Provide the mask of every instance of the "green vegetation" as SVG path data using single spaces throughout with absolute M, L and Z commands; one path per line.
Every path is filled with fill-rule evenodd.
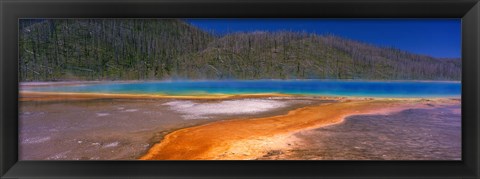
M 264 32 L 236 33 L 218 37 L 208 32 L 203 31 L 180 20 L 174 19 L 56 19 L 39 21 L 20 20 L 19 56 L 20 81 L 104 80 L 144 80 L 183 79 L 353 79 L 376 80 L 461 80 L 461 59 L 439 59 L 410 53 L 393 48 L 383 48 L 330 35 L 322 36 L 314 34 L 291 32 Z

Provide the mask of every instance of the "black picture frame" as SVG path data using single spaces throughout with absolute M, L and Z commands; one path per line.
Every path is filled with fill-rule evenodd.
M 130 0 L 66 0 L 62 1 L 52 0 L 0 0 L 1 31 L 0 92 L 0 178 L 103 178 L 108 177 L 117 178 L 121 177 L 130 178 L 189 178 L 193 177 L 212 178 L 295 178 L 305 177 L 314 178 L 471 178 L 480 178 L 480 125 L 479 121 L 480 83 L 479 79 L 480 59 L 480 4 L 478 0 L 311 0 L 196 0 L 161 0 L 157 1 L 145 0 L 140 1 Z M 18 52 L 18 18 L 190 18 L 192 17 L 211 18 L 215 17 L 230 18 L 356 18 L 462 18 L 462 161 L 457 161 L 18 161 L 18 122 Z

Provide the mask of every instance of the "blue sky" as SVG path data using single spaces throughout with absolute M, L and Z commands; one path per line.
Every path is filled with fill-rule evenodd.
M 284 30 L 300 32 L 305 32 L 321 34 L 331 34 L 376 45 L 383 46 L 394 47 L 414 53 L 443 58 L 461 58 L 461 19 L 185 19 L 190 23 L 202 29 L 214 32 L 219 35 L 241 31 L 245 32 L 258 31 L 279 31 Z

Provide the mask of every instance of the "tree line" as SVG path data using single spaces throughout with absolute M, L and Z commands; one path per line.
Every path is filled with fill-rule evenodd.
M 20 20 L 19 56 L 19 81 L 103 80 L 150 80 L 181 79 L 352 79 L 375 80 L 461 80 L 461 59 L 440 59 L 427 56 L 414 54 L 391 47 L 380 47 L 331 35 L 320 35 L 302 32 L 281 31 L 277 32 L 240 32 L 217 36 L 213 33 L 201 30 L 179 19 L 49 19 L 41 21 Z

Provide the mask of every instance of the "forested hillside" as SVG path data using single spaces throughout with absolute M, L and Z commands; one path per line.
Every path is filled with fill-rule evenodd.
M 383 48 L 330 35 L 322 36 L 312 34 L 292 32 L 265 32 L 235 33 L 217 37 L 211 33 L 203 31 L 180 20 L 87 19 L 83 20 L 47 20 L 31 24 L 27 21 L 21 21 L 20 40 L 20 81 L 89 80 L 128 80 L 145 79 L 152 80 L 175 79 L 352 79 L 375 80 L 461 80 L 461 59 L 439 59 L 410 53 L 393 48 Z
M 202 31 L 179 20 L 131 19 L 58 19 L 39 22 L 29 25 L 30 21 L 22 21 L 19 41 L 20 57 L 19 64 L 21 81 L 83 80 L 111 80 L 144 79 L 158 79 L 169 78 L 174 72 L 172 68 L 175 63 L 175 59 L 179 56 L 203 50 L 213 38 L 210 34 Z

